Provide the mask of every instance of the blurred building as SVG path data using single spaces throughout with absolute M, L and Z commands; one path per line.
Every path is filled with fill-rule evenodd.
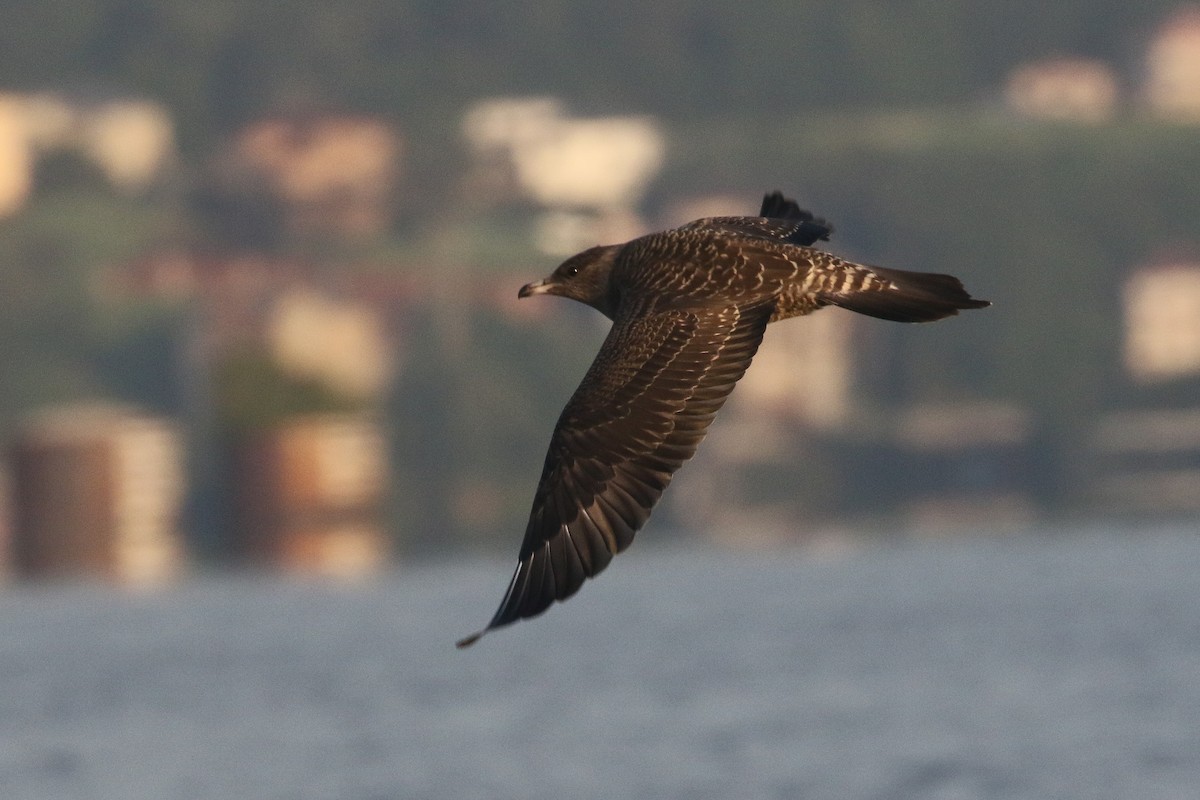
M 967 526 L 1005 526 L 1029 524 L 1037 515 L 1032 468 L 1036 460 L 1033 418 L 1023 407 L 998 401 L 966 402 L 916 405 L 901 410 L 896 418 L 893 435 L 882 445 L 882 463 L 889 465 L 899 492 L 899 511 L 915 529 L 927 531 L 942 529 L 960 530 Z
M 1116 108 L 1119 97 L 1118 82 L 1112 69 L 1102 61 L 1079 58 L 1056 58 L 1024 64 L 1015 69 L 1007 79 L 1004 92 L 1008 106 L 1021 115 L 1033 118 L 1098 122 L 1111 118 Z
M 1095 477 L 1092 495 L 1095 509 L 1110 514 L 1193 515 L 1200 511 L 1200 407 L 1186 408 L 1148 409 L 1111 413 L 1100 419 L 1094 429 L 1091 444 Z
M 174 125 L 169 113 L 159 104 L 140 98 L 117 97 L 98 100 L 55 93 L 22 94 L 9 93 L 0 95 L 0 216 L 14 213 L 22 207 L 33 187 L 39 159 L 54 153 L 75 153 L 96 167 L 116 190 L 134 194 L 145 191 L 157 181 L 175 156 Z
M 14 94 L 0 95 L 0 217 L 10 215 L 18 211 L 26 202 L 33 186 L 34 154 L 27 135 L 21 99 Z
M 1192 4 L 1181 7 L 1167 19 L 1152 38 L 1147 49 L 1144 99 L 1150 109 L 1162 116 L 1182 121 L 1200 122 L 1200 5 Z
M 120 407 L 100 405 L 63 407 L 38 414 L 21 429 L 12 448 L 13 562 L 17 574 L 30 577 L 102 577 L 126 584 L 159 583 L 176 575 L 183 565 L 183 547 L 177 526 L 184 487 L 181 440 L 173 424 Z
M 266 318 L 264 335 L 271 355 L 283 370 L 299 378 L 315 380 L 348 397 L 364 399 L 376 398 L 382 394 L 391 376 L 392 352 L 379 312 L 364 303 L 320 292 L 308 286 L 295 286 L 281 291 L 274 300 Z
M 236 170 L 257 177 L 284 206 L 288 227 L 294 231 L 318 231 L 352 235 L 376 233 L 386 228 L 392 218 L 392 199 L 401 171 L 402 139 L 393 125 L 380 118 L 347 114 L 275 115 L 252 122 L 236 134 L 231 155 Z
M 739 383 L 738 391 L 744 401 L 763 411 L 769 410 L 786 414 L 802 424 L 820 429 L 831 429 L 842 425 L 854 410 L 853 385 L 854 361 L 850 346 L 856 321 L 854 315 L 838 308 L 807 316 L 801 324 L 778 325 L 769 327 L 752 365 Z
M 1194 514 L 1200 510 L 1200 395 L 1196 391 L 1200 384 L 1200 264 L 1181 260 L 1169 260 L 1134 270 L 1125 283 L 1122 346 L 1125 371 L 1132 384 L 1129 403 L 1096 419 L 1088 441 L 1092 482 L 1090 498 L 1095 508 L 1106 513 L 1127 513 L 1149 515 Z
M 536 245 L 545 252 L 556 255 L 572 253 L 596 243 L 625 240 L 642 232 L 643 224 L 635 210 L 648 186 L 664 162 L 666 141 L 656 120 L 646 116 L 621 116 L 582 118 L 568 117 L 562 104 L 554 98 L 497 98 L 479 102 L 464 115 L 463 132 L 476 160 L 471 181 L 472 193 L 502 201 L 520 195 L 545 209 L 535 231 Z
M 237 535 L 243 555 L 251 563 L 295 573 L 335 577 L 353 577 L 383 568 L 390 554 L 390 541 L 383 527 L 382 508 L 387 475 L 384 436 L 374 419 L 352 415 L 323 415 L 295 418 L 272 429 L 248 436 L 235 447 L 233 473 Z
M 1136 381 L 1149 382 L 1200 375 L 1200 263 L 1165 263 L 1137 269 L 1126 282 L 1124 289 L 1124 360 L 1127 371 Z
M 666 504 L 685 526 L 702 526 L 715 537 L 738 544 L 811 538 L 848 521 L 856 525 L 883 518 L 900 519 L 918 531 L 960 530 L 972 526 L 1005 528 L 1029 524 L 1038 514 L 1034 415 L 1017 404 L 978 400 L 886 407 L 872 401 L 859 384 L 851 340 L 855 317 L 826 311 L 806 317 L 805 324 L 769 330 L 767 339 L 704 444 L 705 457 L 682 472 Z M 795 340 L 779 336 L 772 345 L 771 332 L 796 330 Z
M 104 173 L 115 188 L 135 194 L 151 185 L 174 155 L 174 137 L 173 122 L 166 110 L 157 104 L 138 99 L 115 99 L 86 109 L 78 114 L 76 139 L 79 147 Z

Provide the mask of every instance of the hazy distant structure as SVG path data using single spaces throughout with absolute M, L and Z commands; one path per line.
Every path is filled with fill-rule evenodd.
M 1123 357 L 1127 376 L 1143 391 L 1165 393 L 1156 399 L 1100 416 L 1090 432 L 1088 464 L 1092 478 L 1089 500 L 1093 509 L 1115 514 L 1181 514 L 1193 516 L 1200 511 L 1200 412 L 1194 387 L 1200 379 L 1200 263 L 1187 259 L 1171 258 L 1141 266 L 1130 273 L 1123 287 Z
M 25 130 L 23 106 L 19 97 L 12 95 L 0 95 L 0 217 L 11 215 L 23 206 L 32 190 L 35 157 Z
M 1102 61 L 1082 58 L 1055 58 L 1024 64 L 1015 69 L 1008 77 L 1004 91 L 1007 105 L 1021 115 L 1034 118 L 1091 122 L 1101 122 L 1109 119 L 1114 115 L 1120 95 L 1117 79 L 1112 69 Z
M 130 584 L 159 583 L 174 577 L 183 566 L 183 547 L 178 528 L 184 486 L 181 436 L 170 423 L 119 406 L 67 406 L 37 414 L 21 429 L 12 448 L 13 564 L 16 574 L 29 577 L 99 577 Z
M 536 245 L 549 254 L 566 255 L 598 239 L 628 238 L 644 230 L 635 210 L 651 179 L 659 172 L 665 158 L 666 138 L 655 119 L 647 116 L 570 117 L 556 98 L 495 98 L 479 102 L 466 112 L 462 129 L 477 161 L 473 195 L 502 197 L 518 193 L 546 209 L 537 224 Z
M 1091 467 L 1095 475 L 1090 498 L 1097 509 L 1114 514 L 1178 514 L 1193 518 L 1200 510 L 1200 407 L 1144 409 L 1116 412 L 1101 417 L 1091 434 Z
M 249 123 L 234 136 L 231 167 L 243 178 L 246 172 L 267 187 L 283 205 L 288 227 L 294 231 L 319 231 L 353 235 L 379 233 L 392 219 L 392 196 L 400 176 L 403 144 L 400 134 L 389 121 L 371 116 L 327 113 L 268 116 Z
M 249 563 L 293 573 L 333 577 L 353 577 L 377 571 L 385 565 L 390 553 L 390 543 L 382 524 L 382 505 L 387 478 L 384 438 L 378 426 L 371 418 L 353 415 L 316 415 L 292 419 L 271 429 L 248 435 L 234 448 L 232 477 L 235 499 L 235 523 L 239 549 Z
M 174 155 L 174 124 L 167 110 L 155 103 L 138 99 L 115 99 L 77 111 L 79 131 L 76 135 L 82 152 L 101 169 L 114 187 L 128 193 L 140 192 L 152 184 Z
M 125 97 L 94 99 L 48 92 L 31 94 L 0 93 L 0 216 L 14 213 L 23 206 L 32 190 L 38 160 L 47 154 L 68 152 L 77 154 L 96 167 L 117 191 L 132 195 L 147 190 L 158 180 L 175 156 L 174 123 L 165 108 L 149 100 Z
M 1124 286 L 1124 352 L 1126 368 L 1132 377 L 1141 382 L 1154 382 L 1200 375 L 1200 264 L 1183 262 L 1162 264 L 1140 268 L 1131 275 Z
M 485 629 L 458 642 L 465 647 L 491 629 L 542 613 L 554 602 L 567 599 L 631 543 L 676 472 L 694 454 L 708 427 L 753 359 L 768 324 L 834 305 L 876 318 L 902 322 L 929 322 L 990 304 L 969 296 L 958 279 L 947 275 L 908 272 L 852 263 L 810 246 L 829 237 L 832 227 L 776 192 L 765 196 L 758 217 L 710 217 L 622 244 L 594 247 L 567 260 L 547 278 L 524 286 L 518 295 L 556 294 L 592 306 L 614 322 L 607 339 L 555 425 L 515 572 L 497 611 Z
M 960 530 L 965 519 L 995 530 L 1030 524 L 1036 519 L 1036 508 L 1028 490 L 1027 476 L 1036 463 L 1031 445 L 1036 440 L 1033 416 L 1017 404 L 983 400 L 971 402 L 928 403 L 909 406 L 899 414 L 894 429 L 884 442 L 884 458 L 890 450 L 894 463 L 905 464 L 910 472 L 904 481 L 905 493 L 898 506 L 905 519 L 921 530 L 930 532 Z
M 1149 42 L 1146 55 L 1145 100 L 1151 110 L 1161 116 L 1185 122 L 1200 122 L 1200 5 L 1193 4 L 1184 6 L 1166 20 Z
M 264 337 L 273 358 L 286 372 L 298 378 L 316 381 L 347 397 L 358 399 L 374 399 L 381 395 L 391 377 L 392 352 L 379 314 L 368 304 L 319 291 L 309 286 L 296 286 L 282 290 L 271 304 L 264 323 Z

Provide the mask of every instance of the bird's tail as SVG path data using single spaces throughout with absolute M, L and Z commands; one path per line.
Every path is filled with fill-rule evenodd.
M 972 298 L 957 278 L 946 274 L 911 272 L 870 266 L 863 268 L 875 279 L 862 282 L 861 288 L 829 294 L 825 297 L 830 303 L 855 312 L 886 320 L 905 322 L 924 322 L 933 321 L 957 314 L 959 310 L 983 308 L 992 304 L 988 301 Z

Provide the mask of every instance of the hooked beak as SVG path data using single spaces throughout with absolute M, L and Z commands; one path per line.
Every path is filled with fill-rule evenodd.
M 551 290 L 552 286 L 548 281 L 544 279 L 527 284 L 520 289 L 518 293 L 518 298 L 526 298 L 535 295 L 548 293 Z

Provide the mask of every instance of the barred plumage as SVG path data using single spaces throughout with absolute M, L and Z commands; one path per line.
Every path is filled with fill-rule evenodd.
M 555 294 L 591 305 L 614 322 L 593 364 L 559 418 L 545 460 L 515 572 L 498 610 L 485 629 L 457 643 L 467 647 L 489 630 L 541 613 L 553 603 L 567 598 L 607 566 L 613 555 L 629 547 L 676 470 L 695 453 L 713 418 L 751 362 L 768 323 L 835 305 L 878 318 L 908 322 L 930 321 L 990 304 L 971 297 L 953 276 L 899 271 L 852 263 L 810 246 L 830 236 L 833 228 L 776 191 L 765 197 L 758 217 L 711 217 L 618 245 L 592 248 L 565 261 L 549 278 L 524 286 L 518 295 Z

